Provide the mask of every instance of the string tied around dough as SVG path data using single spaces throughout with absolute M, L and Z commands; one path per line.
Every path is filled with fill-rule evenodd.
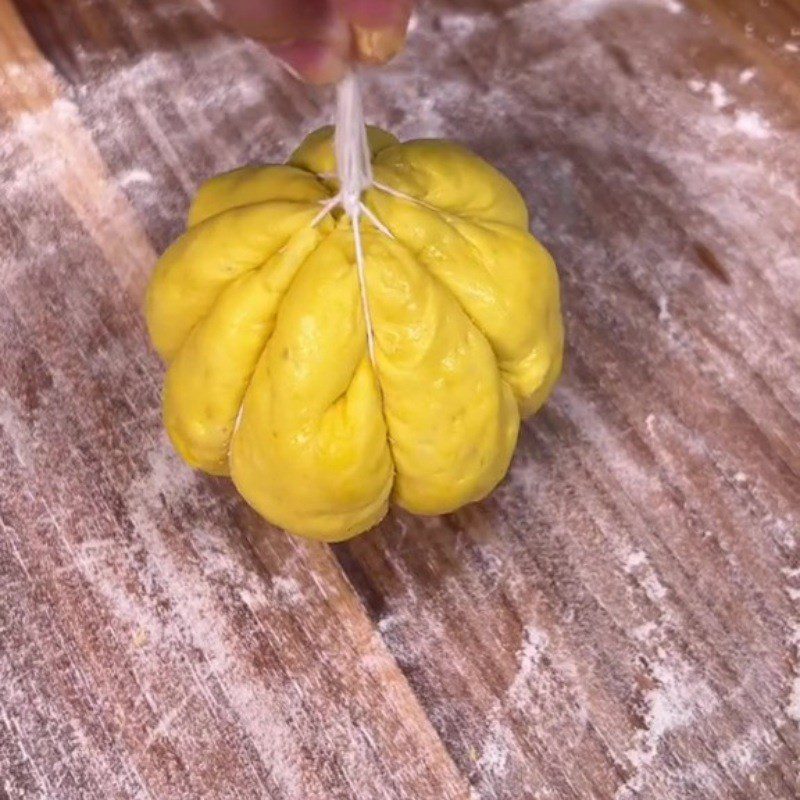
M 367 273 L 364 255 L 364 242 L 361 233 L 361 217 L 363 213 L 384 235 L 392 236 L 372 212 L 361 202 L 361 194 L 372 185 L 372 162 L 360 86 L 356 73 L 351 71 L 336 86 L 336 125 L 334 130 L 333 147 L 336 158 L 336 174 L 339 180 L 339 201 L 352 226 L 359 286 L 361 293 L 361 305 L 367 330 L 367 347 L 373 368 L 377 369 L 375 358 L 375 330 L 372 323 L 367 286 Z
M 364 191 L 372 186 L 384 188 L 374 181 L 371 162 L 371 156 L 363 107 L 360 85 L 356 73 L 351 70 L 338 84 L 336 90 L 336 111 L 334 133 L 335 174 L 325 174 L 320 177 L 339 179 L 339 190 L 336 195 L 322 204 L 322 208 L 311 223 L 314 227 L 335 208 L 340 206 L 351 221 L 354 239 L 356 263 L 363 312 L 366 323 L 368 351 L 372 365 L 376 368 L 374 331 L 368 296 L 361 219 L 364 215 L 378 231 L 389 238 L 394 239 L 393 235 L 378 218 L 361 200 Z
M 344 210 L 351 218 L 359 213 L 362 193 L 373 183 L 371 158 L 359 81 L 355 72 L 351 71 L 337 84 L 337 99 L 334 141 L 334 150 L 336 162 L 336 171 L 340 184 L 341 202 Z
M 364 249 L 360 222 L 363 211 L 372 219 L 371 215 L 361 201 L 362 194 L 373 182 L 370 152 L 359 82 L 355 72 L 351 71 L 338 83 L 334 141 L 334 148 L 337 175 L 340 186 L 338 198 L 345 213 L 350 218 L 353 232 L 356 262 L 363 312 L 366 326 L 368 351 L 372 364 L 376 368 L 374 334 L 367 287 Z

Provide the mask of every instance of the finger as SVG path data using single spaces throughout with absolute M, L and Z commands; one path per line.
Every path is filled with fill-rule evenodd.
M 352 49 L 352 39 L 350 27 L 342 18 L 334 14 L 327 26 L 317 38 L 306 34 L 291 41 L 274 43 L 269 49 L 298 77 L 313 84 L 325 84 L 337 81 L 345 74 Z
M 341 14 L 353 25 L 370 29 L 381 29 L 388 28 L 405 30 L 407 26 L 414 0 L 334 0 L 334 4 Z
M 332 0 L 342 17 L 350 24 L 353 36 L 353 58 L 359 62 L 376 65 L 384 64 L 400 52 L 404 46 L 407 28 L 414 0 Z
M 268 42 L 283 42 L 299 38 L 324 39 L 327 31 L 334 23 L 335 19 L 334 11 L 329 0 L 302 0 L 298 2 L 287 2 L 287 0 L 216 0 L 218 14 L 223 22 L 248 36 Z
M 328 42 L 321 41 L 298 40 L 287 44 L 271 45 L 270 50 L 294 76 L 309 83 L 320 85 L 336 82 L 342 78 L 348 69 L 347 50 L 343 50 Z

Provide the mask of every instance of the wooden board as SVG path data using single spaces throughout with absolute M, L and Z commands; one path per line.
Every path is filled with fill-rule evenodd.
M 794 0 L 552 0 L 438 3 L 422 9 L 406 55 L 369 81 L 368 115 L 402 136 L 449 136 L 465 142 L 513 177 L 530 202 L 534 230 L 558 257 L 563 283 L 569 354 L 564 378 L 548 408 L 525 425 L 511 475 L 491 499 L 450 516 L 425 520 L 397 513 L 371 534 L 332 548 L 293 540 L 255 517 L 226 482 L 194 474 L 173 455 L 160 427 L 160 365 L 148 347 L 139 306 L 154 257 L 179 232 L 190 195 L 205 177 L 243 163 L 282 159 L 305 132 L 331 118 L 331 94 L 294 84 L 256 45 L 232 38 L 190 0 L 0 0 L 0 798 L 164 798 L 584 800 L 753 800 L 798 797 L 800 737 L 800 157 L 800 5 Z

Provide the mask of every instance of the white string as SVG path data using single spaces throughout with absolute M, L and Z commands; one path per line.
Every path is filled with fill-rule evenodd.
M 362 212 L 361 194 L 372 182 L 372 173 L 370 153 L 360 88 L 356 74 L 351 71 L 337 84 L 337 102 L 334 141 L 337 174 L 340 185 L 339 195 L 344 213 L 350 217 L 354 238 L 356 262 L 363 312 L 366 326 L 368 351 L 372 365 L 376 367 L 374 332 L 367 288 L 364 252 L 360 223 Z
M 340 197 L 337 193 L 335 197 L 327 201 L 323 201 L 321 210 L 314 218 L 311 222 L 311 227 L 315 227 L 336 207 L 340 204 Z
M 362 192 L 371 185 L 373 180 L 369 147 L 360 88 L 356 74 L 351 71 L 337 84 L 337 103 L 335 124 L 334 145 L 337 177 L 339 178 L 342 204 L 345 212 L 352 218 L 357 212 Z
M 375 214 L 362 202 L 361 207 L 362 213 L 367 217 L 376 229 L 389 238 L 393 239 L 395 238 L 393 234 Z
M 374 188 L 392 196 L 436 211 L 442 213 L 442 209 L 401 191 L 395 189 L 379 181 L 373 181 Z
M 388 237 L 394 239 L 393 234 L 361 200 L 362 193 L 372 186 L 392 194 L 413 199 L 374 181 L 361 93 L 357 75 L 351 71 L 337 84 L 337 100 L 334 137 L 335 174 L 324 173 L 319 176 L 327 179 L 338 178 L 340 189 L 332 199 L 321 202 L 322 208 L 310 224 L 315 227 L 336 207 L 341 206 L 344 212 L 350 218 L 354 238 L 356 263 L 363 311 L 365 319 L 369 356 L 374 367 L 376 366 L 374 332 L 367 288 L 363 239 L 360 224 L 362 215 L 366 217 L 376 229 Z

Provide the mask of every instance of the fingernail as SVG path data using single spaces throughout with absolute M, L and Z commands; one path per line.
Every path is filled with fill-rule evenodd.
M 382 64 L 388 61 L 400 52 L 404 47 L 406 36 L 405 27 L 401 28 L 394 27 L 374 29 L 354 25 L 352 29 L 358 60 L 368 64 Z

